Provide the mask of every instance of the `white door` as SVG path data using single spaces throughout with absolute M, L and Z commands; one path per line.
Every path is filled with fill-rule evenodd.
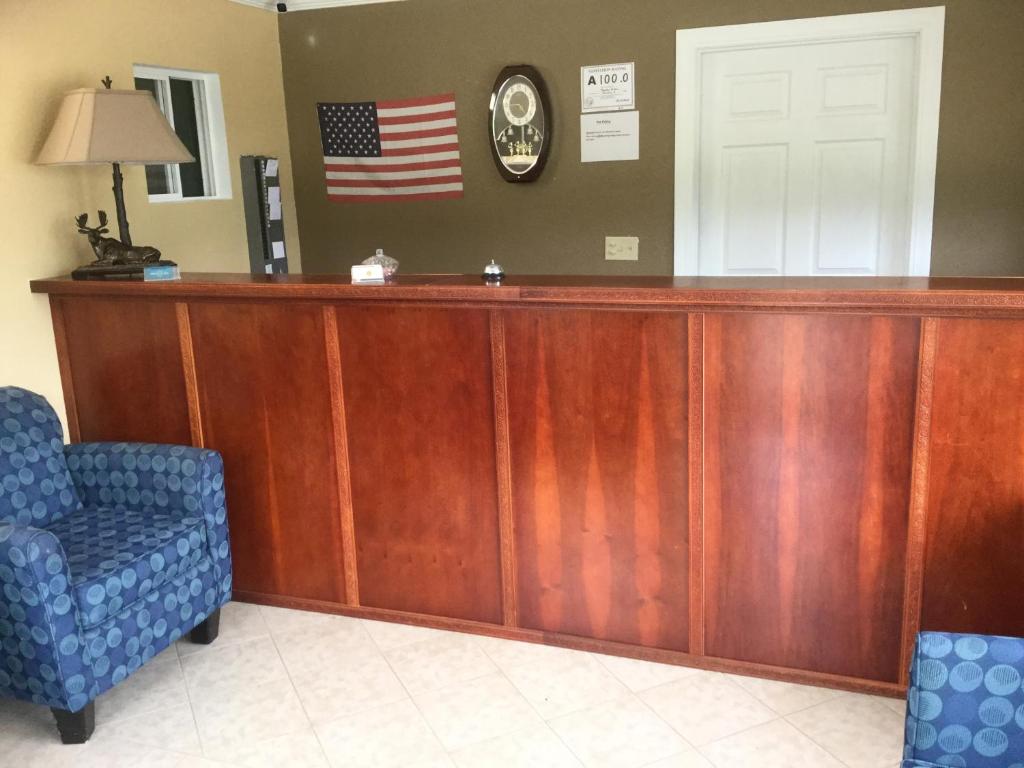
M 677 224 L 698 230 L 677 240 L 697 249 L 676 273 L 708 275 L 905 275 L 921 272 L 914 265 L 915 205 L 930 244 L 931 209 L 934 181 L 934 148 L 931 169 L 918 167 L 928 154 L 920 152 L 920 36 L 884 35 L 870 36 L 727 46 L 701 51 L 696 72 L 696 141 L 688 147 L 677 142 L 677 153 L 692 152 L 694 197 L 680 201 L 677 173 Z M 680 216 L 679 204 L 692 206 L 691 217 Z M 920 190 L 921 181 L 931 174 L 930 189 Z M 926 215 L 916 198 L 927 198 Z M 934 102 L 936 127 L 938 98 Z

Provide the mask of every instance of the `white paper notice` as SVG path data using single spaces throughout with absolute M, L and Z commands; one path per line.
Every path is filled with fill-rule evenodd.
M 269 202 L 269 219 L 273 221 L 280 220 L 282 216 L 281 202 Z
M 635 108 L 634 63 L 630 63 L 590 66 L 581 67 L 581 112 L 591 112 L 618 110 L 631 110 Z
M 278 186 L 268 187 L 268 200 L 271 204 L 275 203 L 280 204 L 281 200 L 281 188 Z
M 581 148 L 581 162 L 587 162 L 639 160 L 639 111 L 581 115 L 580 122 Z
M 275 177 L 278 175 L 278 160 L 273 158 L 267 160 L 265 174 L 266 176 Z
M 286 257 L 285 248 L 284 242 L 280 241 L 274 241 L 272 244 L 272 251 L 274 259 L 282 259 Z

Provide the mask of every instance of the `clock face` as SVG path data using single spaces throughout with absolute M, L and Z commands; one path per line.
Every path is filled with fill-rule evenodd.
M 537 98 L 529 85 L 524 82 L 516 82 L 509 85 L 504 94 L 502 101 L 502 106 L 505 117 L 513 126 L 522 126 L 527 124 L 536 116 Z
M 492 98 L 490 132 L 495 159 L 503 176 L 510 181 L 530 181 L 538 175 L 546 159 L 549 127 L 546 106 L 546 95 L 538 73 L 530 67 L 507 67 L 499 77 Z

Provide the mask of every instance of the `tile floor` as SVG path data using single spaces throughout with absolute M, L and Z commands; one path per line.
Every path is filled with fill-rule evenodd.
M 901 751 L 904 705 L 898 701 L 456 633 L 231 602 L 223 611 L 220 639 L 209 647 L 180 642 L 97 701 L 97 730 L 87 746 L 61 746 L 47 709 L 0 699 L 0 764 L 22 767 L 131 768 L 303 767 L 366 768 L 557 768 L 572 766 L 623 768 L 895 768 Z

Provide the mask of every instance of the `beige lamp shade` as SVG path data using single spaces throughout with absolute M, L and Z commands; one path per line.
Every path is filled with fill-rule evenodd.
M 36 162 L 45 165 L 95 164 L 105 163 L 146 164 L 183 163 L 195 160 L 174 132 L 149 92 L 134 90 L 78 89 L 65 95 L 55 122 Z

